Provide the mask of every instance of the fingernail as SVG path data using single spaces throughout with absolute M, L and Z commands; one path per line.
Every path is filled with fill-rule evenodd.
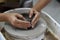
M 30 19 L 32 17 L 30 14 Z
M 31 27 L 34 28 L 34 26 Z

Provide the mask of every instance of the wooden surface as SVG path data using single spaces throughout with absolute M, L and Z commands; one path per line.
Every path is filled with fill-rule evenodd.
M 57 39 L 56 39 L 49 31 L 45 33 L 45 39 L 43 40 L 59 40 Z

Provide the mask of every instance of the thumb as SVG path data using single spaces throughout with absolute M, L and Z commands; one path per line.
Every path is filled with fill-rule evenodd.
M 30 10 L 29 17 L 30 18 L 31 18 L 33 14 L 33 10 Z

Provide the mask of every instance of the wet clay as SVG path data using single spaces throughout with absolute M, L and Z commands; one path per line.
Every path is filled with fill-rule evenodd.
M 26 19 L 24 21 L 29 21 L 31 23 L 31 21 L 33 20 L 34 16 L 36 16 L 33 14 L 33 16 L 31 18 L 29 18 L 29 13 L 21 13 L 21 15 L 23 15 L 24 18 Z M 27 30 L 29 30 L 32 29 L 32 25 Z M 21 30 L 26 30 L 26 29 L 22 29 L 20 28 Z M 23 20 L 23 19 L 20 19 L 20 20 Z M 19 19 L 19 18 L 18 19 Z

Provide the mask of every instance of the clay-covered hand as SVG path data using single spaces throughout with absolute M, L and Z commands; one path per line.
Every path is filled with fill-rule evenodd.
M 30 27 L 30 22 L 26 21 L 22 21 L 25 20 L 25 19 L 21 14 L 15 13 L 5 13 L 5 14 L 7 21 L 15 27 L 19 28 L 28 29 L 26 28 Z M 22 19 L 23 19 L 23 20 L 19 20 Z M 19 18 L 21 19 L 18 19 Z
M 29 16 L 31 18 L 33 15 L 34 13 L 35 15 L 31 23 L 32 24 L 32 28 L 34 28 L 35 25 L 38 21 L 40 17 L 40 13 L 35 10 L 36 9 L 31 8 Z

